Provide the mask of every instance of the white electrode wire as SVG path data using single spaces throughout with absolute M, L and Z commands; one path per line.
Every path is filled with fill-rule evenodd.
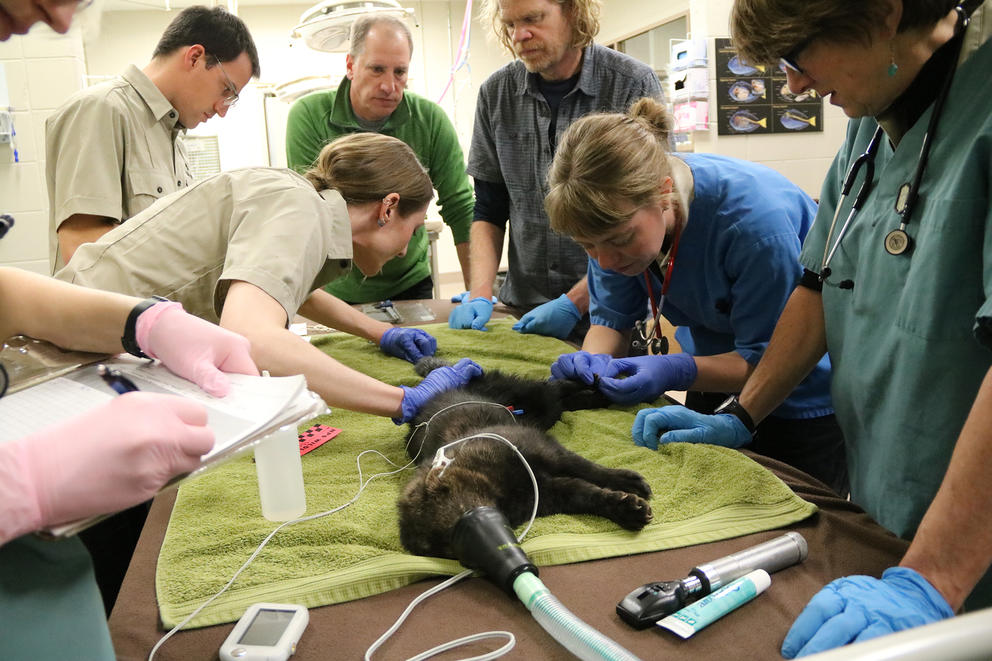
M 439 645 L 406 660 L 407 661 L 422 661 L 441 653 L 474 642 L 490 638 L 505 637 L 509 640 L 503 647 L 483 655 L 464 659 L 460 661 L 487 661 L 501 657 L 510 651 L 515 645 L 515 638 L 511 632 L 503 631 L 491 631 L 468 636 Z M 429 597 L 447 588 L 473 573 L 473 570 L 465 570 L 423 593 L 414 599 L 388 630 L 368 648 L 364 657 L 365 661 L 371 661 L 372 654 L 396 632 L 417 605 Z M 512 442 L 500 435 L 487 432 L 481 432 L 449 443 L 439 449 L 439 453 L 449 447 L 477 438 L 487 438 L 500 441 L 508 445 L 519 457 L 531 479 L 534 490 L 534 504 L 530 518 L 523 532 L 518 536 L 517 541 L 522 542 L 532 526 L 537 516 L 539 497 L 539 490 L 536 477 L 522 453 Z
M 423 427 L 425 436 L 431 422 L 439 415 L 451 409 L 466 405 L 483 405 L 496 407 L 505 411 L 510 415 L 513 422 L 518 423 L 515 414 L 506 406 L 495 402 L 478 400 L 471 400 L 451 404 L 437 411 L 427 420 L 416 425 L 407 442 L 406 449 L 409 455 L 410 443 L 414 438 L 419 430 Z M 424 444 L 421 443 L 421 448 L 417 450 L 418 457 Z
M 148 657 L 148 661 L 153 661 L 154 656 L 163 644 L 231 586 L 242 572 L 248 567 L 277 532 L 289 525 L 321 518 L 342 510 L 355 503 L 368 484 L 378 477 L 393 475 L 410 467 L 414 464 L 415 458 L 405 465 L 394 470 L 373 475 L 363 482 L 361 463 L 362 456 L 369 453 L 377 454 L 392 466 L 399 466 L 377 450 L 365 450 L 356 457 L 360 487 L 354 496 L 347 502 L 330 510 L 284 522 L 270 532 L 245 562 L 222 588 L 160 639 L 151 650 Z

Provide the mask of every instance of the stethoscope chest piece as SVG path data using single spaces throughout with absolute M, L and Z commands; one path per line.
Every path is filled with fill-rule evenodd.
M 912 251 L 913 243 L 911 238 L 903 229 L 894 229 L 887 234 L 884 240 L 885 251 L 891 255 L 902 255 Z

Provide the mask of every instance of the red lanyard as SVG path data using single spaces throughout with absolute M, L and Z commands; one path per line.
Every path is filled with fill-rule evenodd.
M 646 283 L 654 319 L 654 326 L 652 330 L 653 337 L 661 338 L 660 323 L 661 310 L 670 284 L 681 235 L 682 223 L 678 223 L 676 227 L 674 241 L 662 285 L 660 300 L 656 303 L 654 298 L 649 269 L 643 273 Z M 645 340 L 649 339 L 645 336 Z

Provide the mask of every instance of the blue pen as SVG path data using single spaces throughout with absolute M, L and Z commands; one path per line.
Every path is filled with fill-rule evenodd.
M 103 364 L 97 365 L 97 373 L 113 390 L 122 395 L 126 393 L 138 391 L 138 387 L 127 377 L 118 371 L 108 367 Z

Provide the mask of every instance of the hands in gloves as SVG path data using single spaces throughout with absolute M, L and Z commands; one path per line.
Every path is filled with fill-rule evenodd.
M 425 356 L 432 356 L 436 351 L 436 339 L 421 329 L 398 327 L 393 327 L 386 331 L 380 341 L 380 349 L 388 355 L 399 358 L 415 363 Z
M 463 329 L 486 330 L 485 325 L 490 319 L 494 306 L 493 301 L 484 297 L 477 297 L 467 301 L 462 301 L 461 305 L 453 309 L 449 316 L 449 327 L 453 329 Z
M 184 312 L 181 304 L 177 302 L 161 302 L 150 307 L 138 316 L 135 328 L 135 338 L 140 349 L 148 356 L 159 359 L 172 372 L 195 383 L 211 395 L 222 397 L 229 391 L 230 383 L 224 372 L 258 375 L 258 370 L 250 354 L 250 342 L 242 336 Z
M 563 294 L 556 299 L 538 306 L 526 313 L 512 328 L 517 331 L 525 334 L 529 333 L 565 339 L 576 325 L 582 316 L 578 309 L 567 295 Z
M 453 366 L 446 366 L 435 369 L 428 374 L 420 384 L 415 387 L 400 386 L 404 392 L 401 408 L 402 414 L 400 418 L 393 418 L 393 422 L 398 425 L 408 422 L 414 418 L 424 404 L 437 395 L 448 390 L 464 385 L 484 372 L 480 366 L 468 358 L 463 358 Z
M 106 404 L 65 422 L 57 424 L 7 445 L 0 454 L 0 489 L 0 498 L 7 506 L 0 506 L 0 543 L 40 527 L 70 522 L 88 516 L 118 511 L 147 500 L 175 475 L 191 471 L 198 466 L 202 455 L 210 451 L 214 443 L 214 433 L 206 426 L 207 412 L 201 404 L 179 397 L 148 392 L 135 392 L 116 397 Z
M 693 356 L 686 353 L 667 355 L 649 355 L 617 359 L 612 361 L 601 375 L 599 390 L 612 402 L 625 405 L 654 401 L 668 390 L 686 390 L 696 381 L 697 367 Z M 625 374 L 627 378 L 616 378 Z
M 560 355 L 551 366 L 552 380 L 572 380 L 579 381 L 587 385 L 593 385 L 595 376 L 601 376 L 606 372 L 607 366 L 614 358 L 609 354 L 594 354 L 582 351 Z
M 887 568 L 880 580 L 867 576 L 852 576 L 834 580 L 814 596 L 793 624 L 782 645 L 782 655 L 787 659 L 809 655 L 853 642 L 862 642 L 887 634 L 923 625 L 953 616 L 953 611 L 941 594 L 919 572 L 903 567 Z
M 752 436 L 743 423 L 736 416 L 729 414 L 705 415 L 681 406 L 671 405 L 660 408 L 643 409 L 637 413 L 632 429 L 634 444 L 656 450 L 659 444 L 674 442 L 705 443 L 732 448 L 739 448 L 751 442 Z

